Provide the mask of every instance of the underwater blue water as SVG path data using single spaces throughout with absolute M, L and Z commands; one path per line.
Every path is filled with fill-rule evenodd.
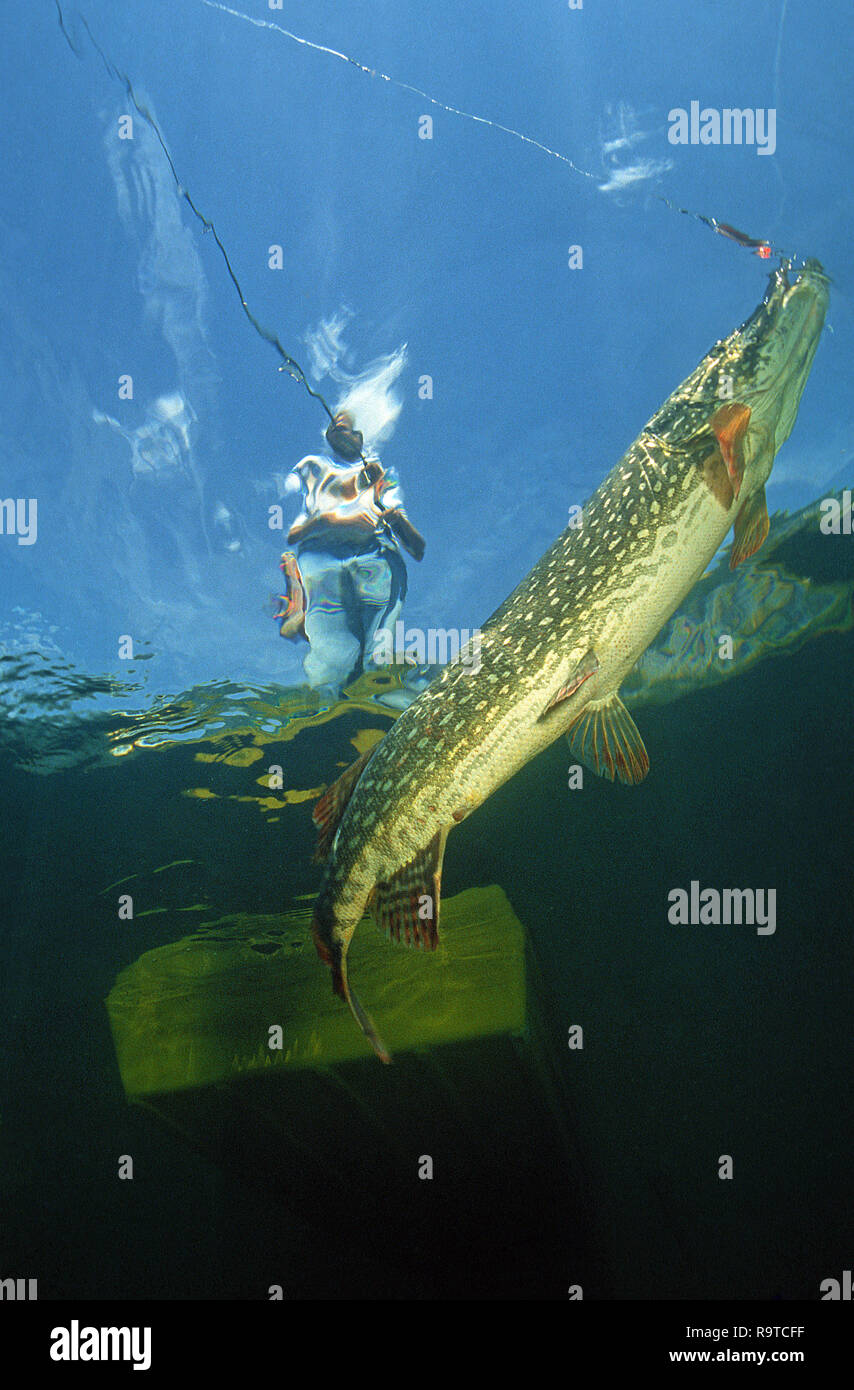
M 843 6 L 768 3 L 540 5 L 525 11 L 495 5 L 289 4 L 277 10 L 255 0 L 242 13 L 332 48 L 466 111 L 507 126 L 566 155 L 592 179 L 516 137 L 456 115 L 327 54 L 194 0 L 134 0 L 120 7 L 94 0 L 80 8 L 100 46 L 156 115 L 183 185 L 217 228 L 252 311 L 308 369 L 308 336 L 343 313 L 342 366 L 353 374 L 407 343 L 397 390 L 403 409 L 380 453 L 400 474 L 410 515 L 428 541 L 425 560 L 411 569 L 406 619 L 422 627 L 476 627 L 524 574 L 661 402 L 715 341 L 747 316 L 761 296 L 768 265 L 696 221 L 669 211 L 656 195 L 823 262 L 836 283 L 829 321 L 793 436 L 779 457 L 768 493 L 771 510 L 811 502 L 832 479 L 839 486 L 851 456 L 851 127 L 846 100 L 852 41 Z M 85 671 L 122 673 L 117 638 L 126 633 L 152 657 L 143 674 L 148 694 L 219 678 L 290 682 L 300 679 L 300 649 L 281 640 L 269 616 L 283 534 L 268 529 L 268 506 L 283 500 L 286 526 L 297 508 L 277 495 L 275 478 L 320 444 L 326 417 L 248 324 L 215 245 L 179 198 L 162 151 L 140 118 L 132 142 L 115 138 L 128 98 L 97 56 L 73 7 L 65 20 L 80 59 L 62 38 L 53 1 L 2 8 L 4 171 L 0 273 L 6 321 L 0 369 L 3 495 L 39 498 L 37 544 L 0 544 L 6 643 L 36 630 Z M 776 150 L 669 144 L 668 111 L 699 103 L 777 109 Z M 185 450 L 161 432 L 135 468 L 129 440 L 92 415 L 109 416 L 130 435 L 150 425 L 156 400 L 179 396 L 189 425 Z M 133 400 L 118 399 L 118 378 L 133 376 Z M 568 269 L 569 246 L 583 247 L 583 269 Z M 282 246 L 282 269 L 268 269 L 267 249 Z M 419 139 L 419 118 L 433 117 L 432 140 Z M 432 377 L 433 399 L 418 398 L 421 376 Z M 334 402 L 335 382 L 314 382 Z

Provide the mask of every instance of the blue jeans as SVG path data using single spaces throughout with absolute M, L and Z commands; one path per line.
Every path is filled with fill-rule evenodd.
M 395 551 L 374 549 L 355 555 L 306 548 L 299 551 L 299 566 L 306 594 L 305 631 L 310 650 L 304 661 L 305 678 L 312 688 L 329 687 L 334 694 L 371 664 L 375 633 L 382 627 L 392 627 L 399 616 L 406 590 L 406 570 L 401 556 Z

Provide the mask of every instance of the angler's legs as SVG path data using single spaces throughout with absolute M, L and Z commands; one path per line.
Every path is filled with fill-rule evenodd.
M 360 615 L 363 638 L 362 646 L 364 667 L 369 669 L 377 664 L 373 659 L 376 636 L 380 629 L 394 630 L 395 623 L 399 618 L 406 589 L 406 570 L 401 557 L 395 552 L 384 552 L 380 554 L 365 554 L 354 557 L 348 562 L 348 571 Z
M 361 644 L 354 626 L 350 598 L 350 588 L 345 569 L 347 561 L 326 552 L 303 550 L 298 558 L 306 593 L 305 633 L 309 643 L 309 651 L 304 661 L 304 669 L 308 683 L 313 689 L 325 685 L 339 690 L 360 670 Z

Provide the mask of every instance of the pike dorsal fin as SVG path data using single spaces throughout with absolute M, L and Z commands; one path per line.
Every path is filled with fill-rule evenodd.
M 635 784 L 642 781 L 649 769 L 649 758 L 639 732 L 631 716 L 618 695 L 614 695 L 603 701 L 592 701 L 587 704 L 567 734 L 572 753 L 595 772 L 613 781 L 616 777 L 624 783 Z
M 735 520 L 733 531 L 734 537 L 729 563 L 730 569 L 734 569 L 738 564 L 754 555 L 763 544 L 770 530 L 770 523 L 764 486 L 753 496 L 746 500 Z
M 329 854 L 333 840 L 348 803 L 369 759 L 375 750 L 376 744 L 363 753 L 335 782 L 330 785 L 315 805 L 312 815 L 313 821 L 318 831 L 318 838 L 313 858 L 315 862 L 324 862 Z
M 719 445 L 721 454 L 731 483 L 734 497 L 738 498 L 744 475 L 744 440 L 751 416 L 750 408 L 744 405 L 731 402 L 720 407 L 711 418 L 710 424 Z
M 428 844 L 411 860 L 396 871 L 389 880 L 377 883 L 369 901 L 370 910 L 378 926 L 390 937 L 409 946 L 416 945 L 433 951 L 437 946 L 442 864 L 448 829 L 440 829 Z

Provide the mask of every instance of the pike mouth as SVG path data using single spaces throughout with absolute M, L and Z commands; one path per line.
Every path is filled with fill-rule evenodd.
M 760 424 L 774 436 L 774 453 L 778 450 L 790 433 L 821 334 L 829 299 L 829 279 L 818 261 L 809 259 L 792 283 L 789 279 L 789 267 L 784 264 L 772 274 L 765 299 L 741 330 L 744 340 L 741 364 L 745 379 L 743 391 L 736 386 L 736 397 L 750 408 L 754 423 Z
M 799 347 L 803 349 L 803 355 L 815 344 L 822 328 L 829 298 L 829 280 L 818 261 L 809 261 L 793 283 L 789 285 L 785 267 L 776 273 L 778 282 L 769 305 L 772 320 L 769 329 L 769 335 L 777 352 L 781 354 L 789 361 Z

